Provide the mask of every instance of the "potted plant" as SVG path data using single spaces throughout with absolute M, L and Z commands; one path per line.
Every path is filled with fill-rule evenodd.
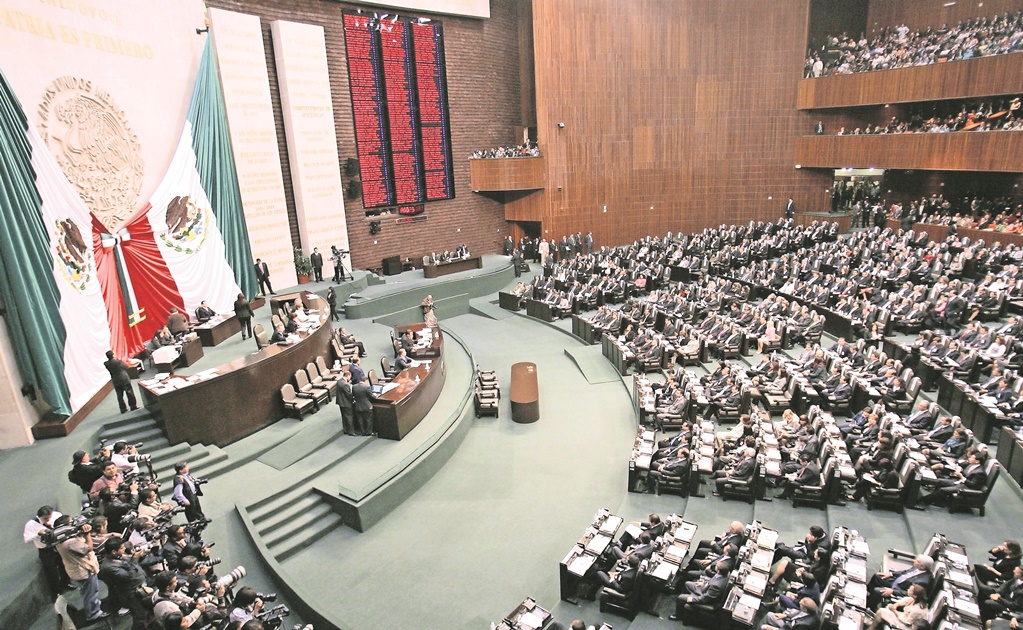
M 305 284 L 309 282 L 309 278 L 312 272 L 312 265 L 309 257 L 304 254 L 301 248 L 294 248 L 294 261 L 298 284 Z

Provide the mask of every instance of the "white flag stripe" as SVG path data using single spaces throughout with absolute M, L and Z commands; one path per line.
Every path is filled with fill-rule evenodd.
M 64 371 L 70 394 L 70 405 L 72 412 L 78 411 L 110 378 L 103 366 L 106 351 L 110 349 L 110 333 L 105 306 L 92 255 L 93 242 L 91 217 L 87 206 L 70 184 L 36 130 L 30 126 L 27 135 L 31 148 L 31 161 L 36 174 L 36 187 L 42 199 L 41 215 L 50 240 L 50 251 L 54 256 L 51 271 L 61 296 L 59 311 L 66 330 L 66 339 L 63 351 Z M 85 244 L 85 251 L 78 254 L 85 260 L 84 270 L 71 269 L 60 260 L 61 252 L 70 253 L 70 249 L 78 249 L 65 243 L 71 240 Z M 67 227 L 62 231 L 58 224 L 68 225 L 67 220 L 72 221 L 82 239 L 66 237 Z
M 165 178 L 152 196 L 148 218 L 160 250 L 180 293 L 189 318 L 194 318 L 194 311 L 204 299 L 217 313 L 233 313 L 233 304 L 239 292 L 232 270 L 227 261 L 224 243 L 196 168 L 196 157 L 192 148 L 191 122 L 186 121 L 184 130 Z M 173 224 L 168 227 L 168 215 Z

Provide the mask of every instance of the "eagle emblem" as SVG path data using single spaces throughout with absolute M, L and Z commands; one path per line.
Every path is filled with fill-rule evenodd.
M 91 249 L 87 245 L 77 224 L 69 218 L 55 220 L 55 235 L 53 247 L 53 254 L 58 268 L 69 285 L 79 291 L 84 291 L 94 272 L 94 262 Z
M 209 228 L 209 210 L 198 205 L 187 195 L 174 197 L 167 205 L 165 213 L 166 230 L 159 235 L 164 245 L 180 253 L 193 254 L 200 249 L 206 238 Z

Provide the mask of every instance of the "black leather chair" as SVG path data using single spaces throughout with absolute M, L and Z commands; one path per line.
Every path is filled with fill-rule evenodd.
M 599 609 L 601 613 L 609 613 L 625 617 L 632 621 L 641 609 L 647 587 L 647 575 L 643 570 L 639 570 L 633 588 L 627 593 L 622 593 L 609 587 L 601 588 Z
M 916 464 L 915 460 L 907 458 L 902 464 L 899 470 L 899 482 L 897 488 L 883 488 L 873 487 L 867 493 L 864 499 L 868 510 L 872 510 L 876 507 L 883 507 L 903 513 L 905 504 L 909 498 L 909 492 L 916 482 Z
M 981 517 L 985 516 L 985 504 L 997 480 L 1001 467 L 998 462 L 994 457 L 990 457 L 985 466 L 985 470 L 987 473 L 987 481 L 983 489 L 973 490 L 963 488 L 953 494 L 949 501 L 950 509 L 957 508 L 977 508 Z
M 836 481 L 837 457 L 830 457 L 822 468 L 820 485 L 811 486 L 801 486 L 794 488 L 792 497 L 793 507 L 801 503 L 815 505 L 823 509 L 827 507 L 831 491 Z

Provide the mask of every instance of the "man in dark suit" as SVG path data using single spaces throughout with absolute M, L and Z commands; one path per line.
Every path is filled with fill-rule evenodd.
M 631 553 L 626 560 L 628 566 L 625 569 L 618 572 L 613 577 L 605 571 L 597 571 L 596 578 L 604 587 L 608 587 L 623 594 L 629 594 L 635 585 L 638 574 L 638 569 L 641 559 L 637 556 Z
M 112 351 L 107 351 L 104 366 L 110 374 L 112 383 L 117 395 L 118 404 L 121 414 L 125 413 L 129 410 L 135 410 L 138 408 L 136 399 L 127 370 L 130 369 L 128 365 L 122 361 L 115 359 Z M 127 406 L 125 403 L 125 397 L 127 397 Z
M 353 402 L 356 422 L 355 431 L 355 435 L 366 436 L 373 435 L 373 409 L 370 385 L 364 380 L 360 380 L 352 385 Z
M 689 450 L 685 448 L 679 448 L 674 457 L 663 462 L 652 468 L 648 474 L 647 483 L 648 487 L 657 493 L 660 483 L 664 477 L 683 478 L 688 473 L 690 466 Z
M 923 441 L 939 445 L 954 435 L 954 428 L 952 425 L 952 420 L 950 416 L 942 416 L 934 427 L 922 435 L 921 438 Z
M 817 613 L 817 604 L 809 597 L 804 597 L 799 602 L 799 609 L 788 611 L 784 613 L 768 613 L 762 626 L 762 630 L 773 630 L 777 628 L 784 630 L 815 630 L 818 624 Z
M 336 395 L 342 421 L 343 431 L 346 435 L 356 435 L 355 427 L 354 404 L 353 391 L 350 373 L 342 371 L 342 378 L 337 381 L 337 391 Z
M 926 400 L 921 399 L 916 410 L 906 419 L 906 426 L 914 433 L 924 432 L 931 428 L 933 421 L 933 415 L 930 410 L 930 403 Z
M 206 301 L 202 301 L 200 305 L 195 311 L 196 317 L 199 323 L 205 323 L 212 319 L 216 314 L 214 310 L 207 305 Z
M 399 371 L 404 370 L 412 366 L 413 362 L 407 355 L 406 351 L 403 347 L 399 352 L 398 356 L 396 357 L 394 365 Z
M 703 560 L 698 562 L 699 566 L 695 569 L 686 571 L 685 576 L 687 582 L 685 582 L 683 592 L 692 592 L 694 583 L 701 580 L 706 581 L 711 579 L 718 573 L 719 567 L 724 566 L 730 571 L 735 567 L 738 553 L 738 547 L 733 544 L 729 544 L 721 554 L 715 554 L 709 555 Z
M 999 616 L 1006 612 L 1013 612 L 1018 613 L 1023 612 L 1023 570 L 1018 565 L 1013 571 L 1013 577 L 1004 583 L 980 605 L 982 621 L 987 621 Z
M 953 495 L 963 489 L 978 490 L 983 489 L 987 482 L 987 474 L 984 467 L 986 459 L 980 454 L 975 452 L 970 454 L 967 465 L 960 471 L 953 471 L 949 478 L 935 480 L 936 489 L 931 493 L 920 498 L 920 503 L 926 504 L 943 503 L 947 504 Z
M 189 329 L 187 321 L 184 315 L 175 308 L 171 308 L 166 324 L 167 328 L 174 337 L 178 337 L 187 333 Z
M 349 367 L 349 371 L 351 375 L 351 379 L 353 386 L 358 384 L 366 379 L 365 373 L 361 365 L 360 357 L 354 357 Z
M 687 568 L 691 570 L 695 561 L 707 557 L 710 553 L 719 554 L 730 544 L 733 544 L 740 548 L 745 542 L 745 528 L 743 523 L 739 521 L 733 521 L 729 526 L 726 532 L 712 540 L 702 540 L 697 546 L 696 550 L 693 554 L 693 560 Z
M 636 525 L 640 527 L 643 533 L 648 533 L 652 540 L 661 536 L 667 529 L 666 525 L 662 521 L 658 514 L 652 512 L 648 517 L 648 522 L 633 522 L 629 525 Z M 615 544 L 624 549 L 633 543 L 636 540 L 626 530 Z
M 315 248 L 310 256 L 310 261 L 314 274 L 314 278 L 316 282 L 320 282 L 324 279 L 322 275 L 323 259 L 322 254 L 318 253 L 318 248 Z
M 287 336 L 283 324 L 277 324 L 272 334 L 269 339 L 269 343 L 279 343 L 287 341 Z
M 718 572 L 713 578 L 692 583 L 689 592 L 679 596 L 676 601 L 676 612 L 668 618 L 673 621 L 684 619 L 687 606 L 691 604 L 714 605 L 720 604 L 724 599 L 728 583 L 728 574 L 730 570 L 724 563 L 718 566 Z
M 799 487 L 820 485 L 821 479 L 820 472 L 820 467 L 814 460 L 814 455 L 804 450 L 800 454 L 800 458 L 802 462 L 800 469 L 795 472 L 788 475 L 786 482 L 786 489 L 776 498 L 783 499 L 787 499 L 792 497 L 795 489 Z
M 733 467 L 720 470 L 715 472 L 716 481 L 715 479 L 716 489 L 714 495 L 719 497 L 726 483 L 738 481 L 745 482 L 751 478 L 755 470 L 756 464 L 756 450 L 753 448 L 745 448 L 743 456 Z
M 266 263 L 257 258 L 254 265 L 255 269 L 256 277 L 263 295 L 270 294 L 274 294 L 270 280 L 268 267 Z
M 933 578 L 932 573 L 934 561 L 930 556 L 920 555 L 915 558 L 912 568 L 901 571 L 875 574 L 868 584 L 868 607 L 875 611 L 885 598 L 899 598 L 907 596 L 910 585 L 918 584 L 929 590 Z

